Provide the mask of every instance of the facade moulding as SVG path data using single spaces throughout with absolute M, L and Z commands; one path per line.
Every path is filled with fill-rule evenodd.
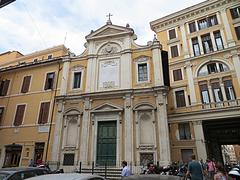
M 187 19 L 189 22 L 191 19 L 195 19 L 198 17 L 205 16 L 207 12 L 208 13 L 211 13 L 211 11 L 222 8 L 227 8 L 232 6 L 231 2 L 232 3 L 238 3 L 238 0 L 215 0 L 213 1 L 206 1 L 177 12 L 151 22 L 150 23 L 151 29 L 155 32 L 157 32 L 165 30 L 172 26 L 177 25 L 179 25 L 179 21 L 184 21 Z

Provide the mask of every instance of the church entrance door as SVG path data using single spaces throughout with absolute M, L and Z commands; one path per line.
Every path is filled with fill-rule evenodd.
M 116 121 L 105 121 L 101 122 L 102 121 L 98 122 L 97 142 L 97 152 L 96 165 L 98 166 L 102 166 L 106 164 L 106 165 L 111 166 L 115 166 L 116 164 L 116 142 L 117 132 L 116 125 Z

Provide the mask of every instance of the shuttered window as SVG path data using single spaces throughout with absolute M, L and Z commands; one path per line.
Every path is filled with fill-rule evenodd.
M 65 155 L 64 153 L 63 165 L 66 166 L 73 166 L 74 164 L 74 160 L 75 154 L 73 153 L 66 153 Z
M 182 80 L 182 74 L 181 69 L 176 69 L 178 70 L 173 70 L 173 73 L 174 81 L 177 81 Z
M 10 82 L 10 80 L 3 80 L 5 81 L 1 81 L 0 86 L 0 96 L 4 96 L 7 95 L 8 90 Z
M 171 29 L 173 30 L 169 30 L 169 38 L 170 40 L 176 38 L 176 34 L 175 29 Z
M 175 93 L 176 99 L 176 103 L 177 107 L 185 107 L 186 105 L 185 99 L 184 90 L 179 90 L 181 91 L 176 91 Z
M 4 107 L 0 107 L 0 126 L 2 121 L 4 111 Z
M 173 46 L 171 48 L 171 54 L 172 58 L 179 56 L 178 49 L 177 45 Z
M 195 32 L 196 31 L 196 27 L 195 22 L 191 22 L 193 23 L 189 23 L 189 29 L 190 33 Z
M 178 124 L 179 134 L 180 140 L 187 140 L 191 139 L 191 135 L 189 123 L 180 123 Z
M 55 74 L 54 72 L 50 72 L 52 73 L 47 73 L 45 84 L 44 90 L 53 89 L 54 80 Z
M 25 76 L 23 80 L 22 88 L 21 89 L 21 93 L 25 93 L 29 91 L 30 82 L 31 80 L 31 76 Z
M 48 118 L 49 112 L 50 102 L 45 102 L 41 103 L 40 111 L 39 113 L 38 124 L 44 124 L 48 122 Z
M 14 126 L 18 126 L 22 124 L 25 110 L 26 105 L 18 105 L 17 108 L 14 121 Z

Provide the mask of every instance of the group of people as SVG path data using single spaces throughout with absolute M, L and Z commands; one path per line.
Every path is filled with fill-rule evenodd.
M 201 158 L 200 161 L 196 160 L 196 158 L 194 154 L 192 155 L 191 155 L 189 163 L 186 166 L 184 165 L 186 168 L 185 174 L 184 172 L 185 179 L 198 180 L 228 180 L 228 175 L 225 169 L 222 165 L 222 164 L 214 162 L 214 159 L 207 159 L 205 163 Z M 152 162 L 151 162 L 147 164 L 147 169 L 146 169 L 141 173 L 144 174 L 159 174 L 159 167 L 157 166 Z M 123 166 L 122 173 L 122 177 L 126 176 L 130 176 L 131 174 L 130 168 L 127 166 L 127 162 L 123 160 L 122 165 Z

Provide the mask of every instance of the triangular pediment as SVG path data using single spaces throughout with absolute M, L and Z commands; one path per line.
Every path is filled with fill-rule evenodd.
M 103 26 L 95 31 L 93 31 L 88 35 L 86 37 L 87 40 L 93 39 L 106 37 L 110 36 L 114 36 L 128 34 L 132 34 L 134 33 L 133 29 L 132 29 L 128 27 L 119 26 L 110 24 L 106 24 L 108 25 Z
M 102 104 L 96 107 L 91 111 L 94 112 L 102 112 L 117 111 L 122 111 L 123 109 L 122 108 L 108 103 L 103 103 L 105 104 Z

